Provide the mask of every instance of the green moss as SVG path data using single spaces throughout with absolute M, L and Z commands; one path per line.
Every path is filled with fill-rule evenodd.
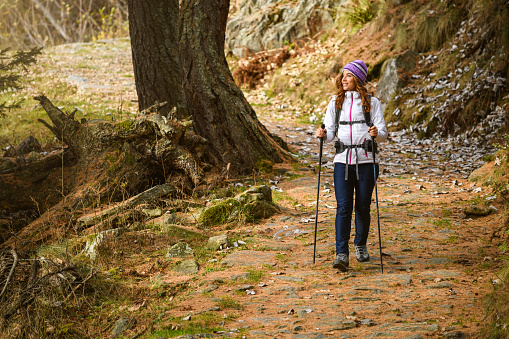
M 134 162 L 134 158 L 135 160 L 134 154 L 131 152 L 126 152 L 124 156 L 124 163 L 127 165 L 132 165 Z
M 203 211 L 198 218 L 198 222 L 204 226 L 215 226 L 227 223 L 236 222 L 256 222 L 262 219 L 270 217 L 279 211 L 278 206 L 272 203 L 272 194 L 270 188 L 266 186 L 255 186 L 237 197 L 219 201 L 214 204 Z
M 200 215 L 198 219 L 199 223 L 205 226 L 215 226 L 223 224 L 228 222 L 234 217 L 233 212 L 239 208 L 240 204 L 236 199 L 231 198 L 226 200 L 219 202 L 203 211 Z
M 135 124 L 135 120 L 125 120 L 115 124 L 115 132 L 122 132 L 131 130 L 134 124 Z
M 86 237 L 86 242 L 92 243 L 97 237 L 97 233 L 93 233 L 95 234 L 91 234 L 87 236 Z

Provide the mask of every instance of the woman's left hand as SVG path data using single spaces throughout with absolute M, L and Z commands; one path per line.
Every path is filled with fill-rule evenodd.
M 368 130 L 370 136 L 372 137 L 376 137 L 378 135 L 378 131 L 377 127 L 373 125 L 374 126 L 371 126 Z

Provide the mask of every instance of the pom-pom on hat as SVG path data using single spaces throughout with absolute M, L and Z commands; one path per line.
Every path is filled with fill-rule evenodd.
M 363 83 L 366 81 L 367 75 L 367 67 L 363 61 L 361 60 L 356 60 L 347 64 L 343 69 L 343 70 L 347 70 L 349 71 L 358 79 Z

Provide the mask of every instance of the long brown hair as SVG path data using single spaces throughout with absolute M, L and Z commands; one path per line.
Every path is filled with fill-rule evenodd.
M 361 99 L 364 111 L 369 117 L 371 106 L 371 102 L 370 102 L 366 87 L 360 81 L 360 80 L 353 76 L 355 85 L 355 91 L 359 92 Z M 342 85 L 343 73 L 341 73 L 336 79 L 335 83 L 338 90 L 336 93 L 336 99 L 335 104 L 336 108 L 341 110 L 344 100 L 345 96 L 345 92 Z

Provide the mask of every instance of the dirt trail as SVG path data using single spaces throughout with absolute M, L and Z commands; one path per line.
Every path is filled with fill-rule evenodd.
M 301 177 L 291 180 L 282 180 L 277 187 L 308 211 L 284 216 L 277 216 L 244 232 L 248 248 L 237 249 L 230 253 L 224 261 L 228 268 L 203 277 L 203 288 L 214 288 L 209 295 L 191 295 L 182 299 L 179 314 L 183 317 L 209 309 L 217 297 L 229 295 L 245 307 L 233 327 L 242 328 L 247 326 L 250 337 L 300 338 L 399 337 L 455 337 L 461 335 L 474 336 L 483 325 L 484 295 L 492 289 L 492 282 L 496 277 L 493 272 L 500 265 L 496 246 L 489 241 L 497 220 L 495 216 L 476 219 L 466 218 L 461 211 L 473 197 L 483 193 L 464 178 L 463 167 L 451 167 L 435 172 L 428 168 L 408 171 L 409 162 L 419 165 L 420 160 L 396 152 L 386 145 L 381 154 L 384 173 L 378 183 L 385 274 L 381 275 L 376 226 L 376 211 L 373 203 L 372 224 L 369 241 L 371 261 L 367 263 L 357 263 L 352 243 L 350 249 L 350 272 L 341 273 L 331 267 L 334 256 L 334 235 L 335 201 L 332 189 L 321 187 L 321 195 L 316 265 L 312 264 L 313 246 L 314 212 L 310 208 L 315 204 L 317 176 L 313 171 L 300 171 Z M 250 268 L 266 272 L 259 282 L 246 287 L 246 282 L 239 278 L 239 272 Z M 402 157 L 402 172 L 408 173 L 391 176 L 397 169 L 383 163 L 389 160 L 396 161 Z M 322 181 L 328 188 L 332 182 L 332 169 L 324 168 Z M 296 146 L 296 148 L 311 147 L 311 152 L 317 152 L 317 146 Z M 255 295 L 237 291 L 247 289 L 255 291 Z
M 249 338 L 362 338 L 381 337 L 400 338 L 447 337 L 474 336 L 483 324 L 483 298 L 492 288 L 496 270 L 501 265 L 496 245 L 490 242 L 490 236 L 499 223 L 496 215 L 473 219 L 462 216 L 462 208 L 473 202 L 484 202 L 490 193 L 466 180 L 469 173 L 481 164 L 480 159 L 486 150 L 452 145 L 445 140 L 416 141 L 412 134 L 392 133 L 389 141 L 381 146 L 381 175 L 378 185 L 384 261 L 384 275 L 380 271 L 375 208 L 372 204 L 372 225 L 368 242 L 371 262 L 357 264 L 351 243 L 349 272 L 341 273 L 333 269 L 335 201 L 332 183 L 332 145 L 325 146 L 318 228 L 317 261 L 312 265 L 314 218 L 317 176 L 316 169 L 318 142 L 313 136 L 314 126 L 296 123 L 290 114 L 276 108 L 285 101 L 270 100 L 257 91 L 247 94 L 248 100 L 255 105 L 261 121 L 273 132 L 281 136 L 291 145 L 293 153 L 302 155 L 300 169 L 287 166 L 285 174 L 271 178 L 275 195 L 287 211 L 260 224 L 244 226 L 229 232 L 246 244 L 222 253 L 223 262 L 202 265 L 199 275 L 178 277 L 171 271 L 162 275 L 163 280 L 174 283 L 189 282 L 188 291 L 173 300 L 171 316 L 186 319 L 202 312 L 235 313 L 236 319 L 225 322 L 223 335 L 242 336 Z M 133 81 L 107 81 L 112 75 L 85 68 L 88 86 L 81 86 L 79 90 L 100 92 L 100 88 L 89 85 L 109 83 L 108 97 L 123 94 L 133 98 L 134 86 Z M 62 79 L 71 82 L 84 75 L 54 54 L 51 59 Z M 111 63 L 119 74 L 130 74 L 127 46 L 123 43 Z M 225 296 L 241 305 L 243 310 L 225 310 L 218 306 L 218 300 L 226 300 Z M 93 59 L 86 57 L 88 63 L 104 59 L 97 52 Z M 107 57 L 114 49 L 100 45 Z M 116 82 L 122 87 L 115 90 Z M 56 51 L 65 52 L 63 47 Z

